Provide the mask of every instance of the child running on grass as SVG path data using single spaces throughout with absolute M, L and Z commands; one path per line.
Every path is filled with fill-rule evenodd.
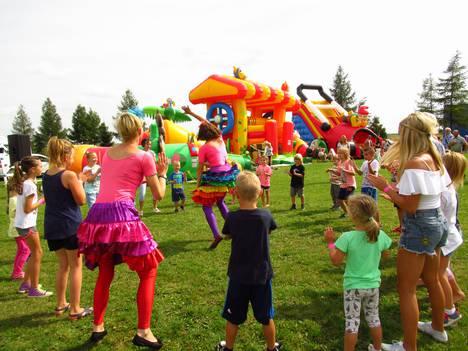
M 78 245 L 77 230 L 82 220 L 80 206 L 84 205 L 87 198 L 82 184 L 88 178 L 82 172 L 79 177 L 73 171 L 67 170 L 73 161 L 73 146 L 69 141 L 52 136 L 48 143 L 47 149 L 50 166 L 43 176 L 43 186 L 46 203 L 44 222 L 44 235 L 50 251 L 55 253 L 57 259 L 58 267 L 56 274 L 56 305 L 55 312 L 57 316 L 69 311 L 69 318 L 73 320 L 80 319 L 93 313 L 93 308 L 82 308 L 80 304 L 82 281 L 82 258 L 78 251 Z M 67 302 L 66 296 L 67 284 L 70 275 L 70 303 Z M 87 173 L 91 175 L 91 171 Z
M 18 190 L 16 185 L 8 180 L 7 187 L 8 196 L 8 200 L 7 213 L 9 217 L 9 223 L 8 236 L 15 239 L 17 248 L 12 271 L 11 276 L 11 280 L 21 280 L 24 278 L 25 274 L 23 270 L 25 264 L 30 254 L 30 251 L 25 239 L 25 237 L 19 235 L 15 227 L 15 220 Z
M 361 305 L 363 305 L 366 320 L 369 326 L 373 343 L 368 346 L 369 351 L 381 350 L 382 336 L 382 330 L 379 317 L 379 288 L 381 281 L 379 267 L 381 256 L 387 254 L 392 242 L 385 232 L 380 230 L 380 226 L 375 217 L 377 213 L 377 203 L 367 195 L 356 195 L 349 198 L 349 214 L 352 221 L 355 226 L 355 230 L 343 233 L 335 243 L 335 233 L 331 227 L 327 228 L 324 233 L 325 240 L 328 244 L 330 258 L 333 264 L 337 266 L 342 264 L 346 260 L 346 265 L 343 284 L 344 290 L 345 329 L 344 346 L 344 351 L 354 350 L 357 340 L 360 321 L 360 315 Z
M 268 160 L 267 156 L 260 156 L 260 165 L 256 168 L 256 173 L 260 180 L 262 191 L 261 195 L 262 207 L 270 207 L 270 181 L 272 173 L 271 167 L 267 164 L 267 160 Z
M 222 232 L 226 239 L 232 239 L 228 271 L 229 280 L 224 309 L 222 315 L 227 321 L 226 328 L 226 340 L 219 343 L 216 349 L 220 351 L 232 351 L 240 324 L 246 320 L 249 302 L 252 306 L 255 318 L 263 327 L 263 331 L 267 345 L 267 351 L 278 351 L 282 345 L 276 341 L 276 331 L 273 319 L 272 289 L 271 280 L 273 276 L 273 271 L 270 260 L 269 249 L 269 235 L 277 226 L 269 211 L 257 209 L 257 203 L 261 190 L 260 181 L 253 172 L 242 171 L 236 179 L 236 193 L 239 200 L 240 209 L 234 212 L 230 212 L 227 217 Z
M 174 204 L 175 212 L 179 212 L 179 206 L 181 210 L 184 211 L 185 203 L 184 183 L 186 182 L 186 177 L 185 173 L 180 171 L 181 166 L 179 161 L 173 161 L 172 163 L 174 172 L 171 174 L 168 179 L 171 185 L 172 197 L 172 201 Z
M 305 204 L 305 200 L 303 191 L 304 185 L 305 168 L 303 165 L 303 159 L 301 154 L 296 154 L 294 157 L 294 165 L 292 165 L 288 173 L 291 178 L 290 188 L 291 204 L 290 210 L 296 210 L 296 196 L 300 197 L 301 201 L 301 209 L 304 210 Z
M 338 149 L 338 156 L 340 160 L 337 167 L 340 172 L 341 178 L 340 190 L 338 198 L 341 207 L 343 211 L 341 217 L 345 217 L 348 212 L 348 208 L 347 201 L 348 197 L 353 194 L 356 187 L 355 172 L 352 161 L 350 157 L 350 153 L 349 148 L 344 147 Z
M 19 293 L 27 293 L 29 298 L 50 297 L 53 293 L 42 289 L 39 283 L 39 279 L 41 263 L 43 253 L 40 242 L 39 235 L 36 227 L 38 208 L 45 202 L 43 198 L 38 199 L 36 181 L 36 177 L 42 174 L 42 164 L 40 160 L 30 156 L 26 156 L 20 162 L 16 162 L 13 177 L 11 181 L 13 187 L 16 188 L 18 193 L 15 220 L 15 226 L 19 235 L 24 238 L 31 253 L 27 266 L 23 281 L 18 290 Z

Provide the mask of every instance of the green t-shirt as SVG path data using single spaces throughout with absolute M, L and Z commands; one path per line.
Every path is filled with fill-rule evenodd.
M 377 242 L 368 242 L 366 231 L 350 231 L 342 234 L 335 244 L 337 249 L 346 254 L 346 265 L 343 285 L 345 290 L 356 289 L 361 289 L 378 288 L 381 283 L 379 265 L 381 256 L 381 252 L 390 248 L 392 241 L 388 235 L 384 232 L 380 231 Z

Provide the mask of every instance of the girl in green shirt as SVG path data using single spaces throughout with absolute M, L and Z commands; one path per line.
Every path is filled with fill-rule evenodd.
M 365 318 L 369 326 L 373 343 L 368 346 L 368 351 L 381 350 L 382 334 L 378 308 L 379 302 L 379 287 L 381 283 L 379 265 L 382 254 L 391 247 L 392 240 L 380 229 L 380 225 L 376 220 L 378 211 L 376 202 L 367 195 L 361 194 L 350 197 L 348 210 L 351 220 L 355 226 L 355 230 L 343 233 L 336 242 L 334 230 L 330 226 L 325 230 L 324 235 L 328 245 L 330 258 L 333 264 L 337 266 L 343 263 L 346 257 L 346 265 L 343 284 L 344 290 L 345 331 L 344 344 L 344 351 L 354 350 L 356 345 L 360 321 L 361 304 L 363 306 Z

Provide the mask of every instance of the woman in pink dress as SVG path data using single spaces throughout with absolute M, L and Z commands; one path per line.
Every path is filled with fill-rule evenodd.
M 138 148 L 139 137 L 142 131 L 141 120 L 129 113 L 123 113 L 118 119 L 116 127 L 123 142 L 109 149 L 102 158 L 101 190 L 94 205 L 90 210 L 85 220 L 78 229 L 79 251 L 85 255 L 86 265 L 91 269 L 100 268 L 94 292 L 94 326 L 90 340 L 95 343 L 105 337 L 107 331 L 104 327 L 104 317 L 109 297 L 109 290 L 114 274 L 115 265 L 124 262 L 138 274 L 140 281 L 136 299 L 138 307 L 138 329 L 133 341 L 134 345 L 160 349 L 163 343 L 153 335 L 150 326 L 154 295 L 154 291 L 158 265 L 164 258 L 146 225 L 142 222 L 134 205 L 135 192 L 144 178 L 151 189 L 154 199 L 159 200 L 165 195 L 166 175 L 168 165 L 166 156 L 161 152 L 156 165 L 152 156 Z

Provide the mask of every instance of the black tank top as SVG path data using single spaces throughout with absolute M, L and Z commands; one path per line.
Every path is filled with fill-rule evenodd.
M 76 235 L 78 227 L 82 220 L 81 210 L 75 201 L 70 190 L 65 188 L 62 183 L 61 178 L 64 171 L 61 171 L 54 175 L 48 175 L 47 172 L 43 174 L 43 191 L 46 202 L 44 224 L 44 237 L 48 240 L 53 240 L 64 239 Z

